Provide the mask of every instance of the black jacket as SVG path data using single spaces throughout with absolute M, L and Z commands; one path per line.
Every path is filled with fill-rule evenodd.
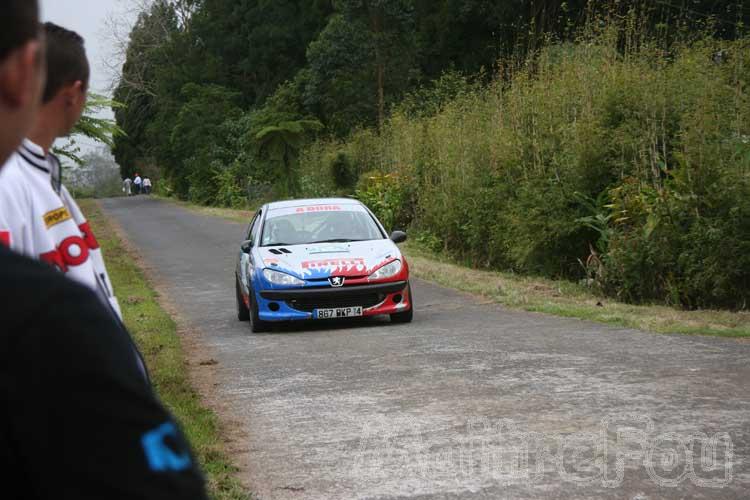
M 0 246 L 0 479 L 0 494 L 4 499 L 12 491 L 24 492 L 28 498 L 115 499 L 199 499 L 206 498 L 204 480 L 182 433 L 171 416 L 156 398 L 131 337 L 91 291 L 71 281 L 44 265 L 16 255 Z

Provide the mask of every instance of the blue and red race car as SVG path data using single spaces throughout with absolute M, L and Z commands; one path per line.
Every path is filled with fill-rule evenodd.
M 257 212 L 246 232 L 236 267 L 236 291 L 238 318 L 243 321 L 251 320 L 252 332 L 267 331 L 273 322 L 312 320 L 388 315 L 394 323 L 411 323 L 413 312 L 408 264 L 396 244 L 406 240 L 406 234 L 398 230 L 388 236 L 382 225 L 368 208 L 360 202 L 352 199 L 314 199 L 267 203 Z

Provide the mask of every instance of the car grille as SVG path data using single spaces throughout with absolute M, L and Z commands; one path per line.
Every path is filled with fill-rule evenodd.
M 300 311 L 311 312 L 315 309 L 325 309 L 362 306 L 364 308 L 369 308 L 381 303 L 385 300 L 386 295 L 377 293 L 370 293 L 370 294 L 351 296 L 344 296 L 308 297 L 292 299 L 286 301 L 287 305 L 292 308 Z

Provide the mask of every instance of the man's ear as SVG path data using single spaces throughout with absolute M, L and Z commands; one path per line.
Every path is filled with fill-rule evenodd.
M 67 106 L 81 106 L 85 103 L 86 97 L 86 93 L 84 83 L 79 80 L 66 87 L 64 91 L 65 95 L 65 102 Z
M 13 51 L 0 66 L 0 98 L 10 107 L 20 107 L 29 105 L 33 99 L 39 99 L 38 90 L 39 83 L 36 78 L 41 78 L 40 74 L 43 70 L 43 65 L 40 60 L 42 56 L 39 41 L 31 41 Z

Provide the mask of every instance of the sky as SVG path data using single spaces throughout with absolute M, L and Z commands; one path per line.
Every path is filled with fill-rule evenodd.
M 92 71 L 90 84 L 91 90 L 101 94 L 110 95 L 110 88 L 112 75 L 104 61 L 111 60 L 115 50 L 115 44 L 109 32 L 108 19 L 115 18 L 127 30 L 132 23 L 127 20 L 132 16 L 128 14 L 128 7 L 135 3 L 131 0 L 40 0 L 41 17 L 44 22 L 49 21 L 75 31 L 85 39 L 85 44 Z M 80 139 L 79 144 L 84 151 L 99 145 Z M 100 116 L 113 118 L 113 114 L 109 110 Z

